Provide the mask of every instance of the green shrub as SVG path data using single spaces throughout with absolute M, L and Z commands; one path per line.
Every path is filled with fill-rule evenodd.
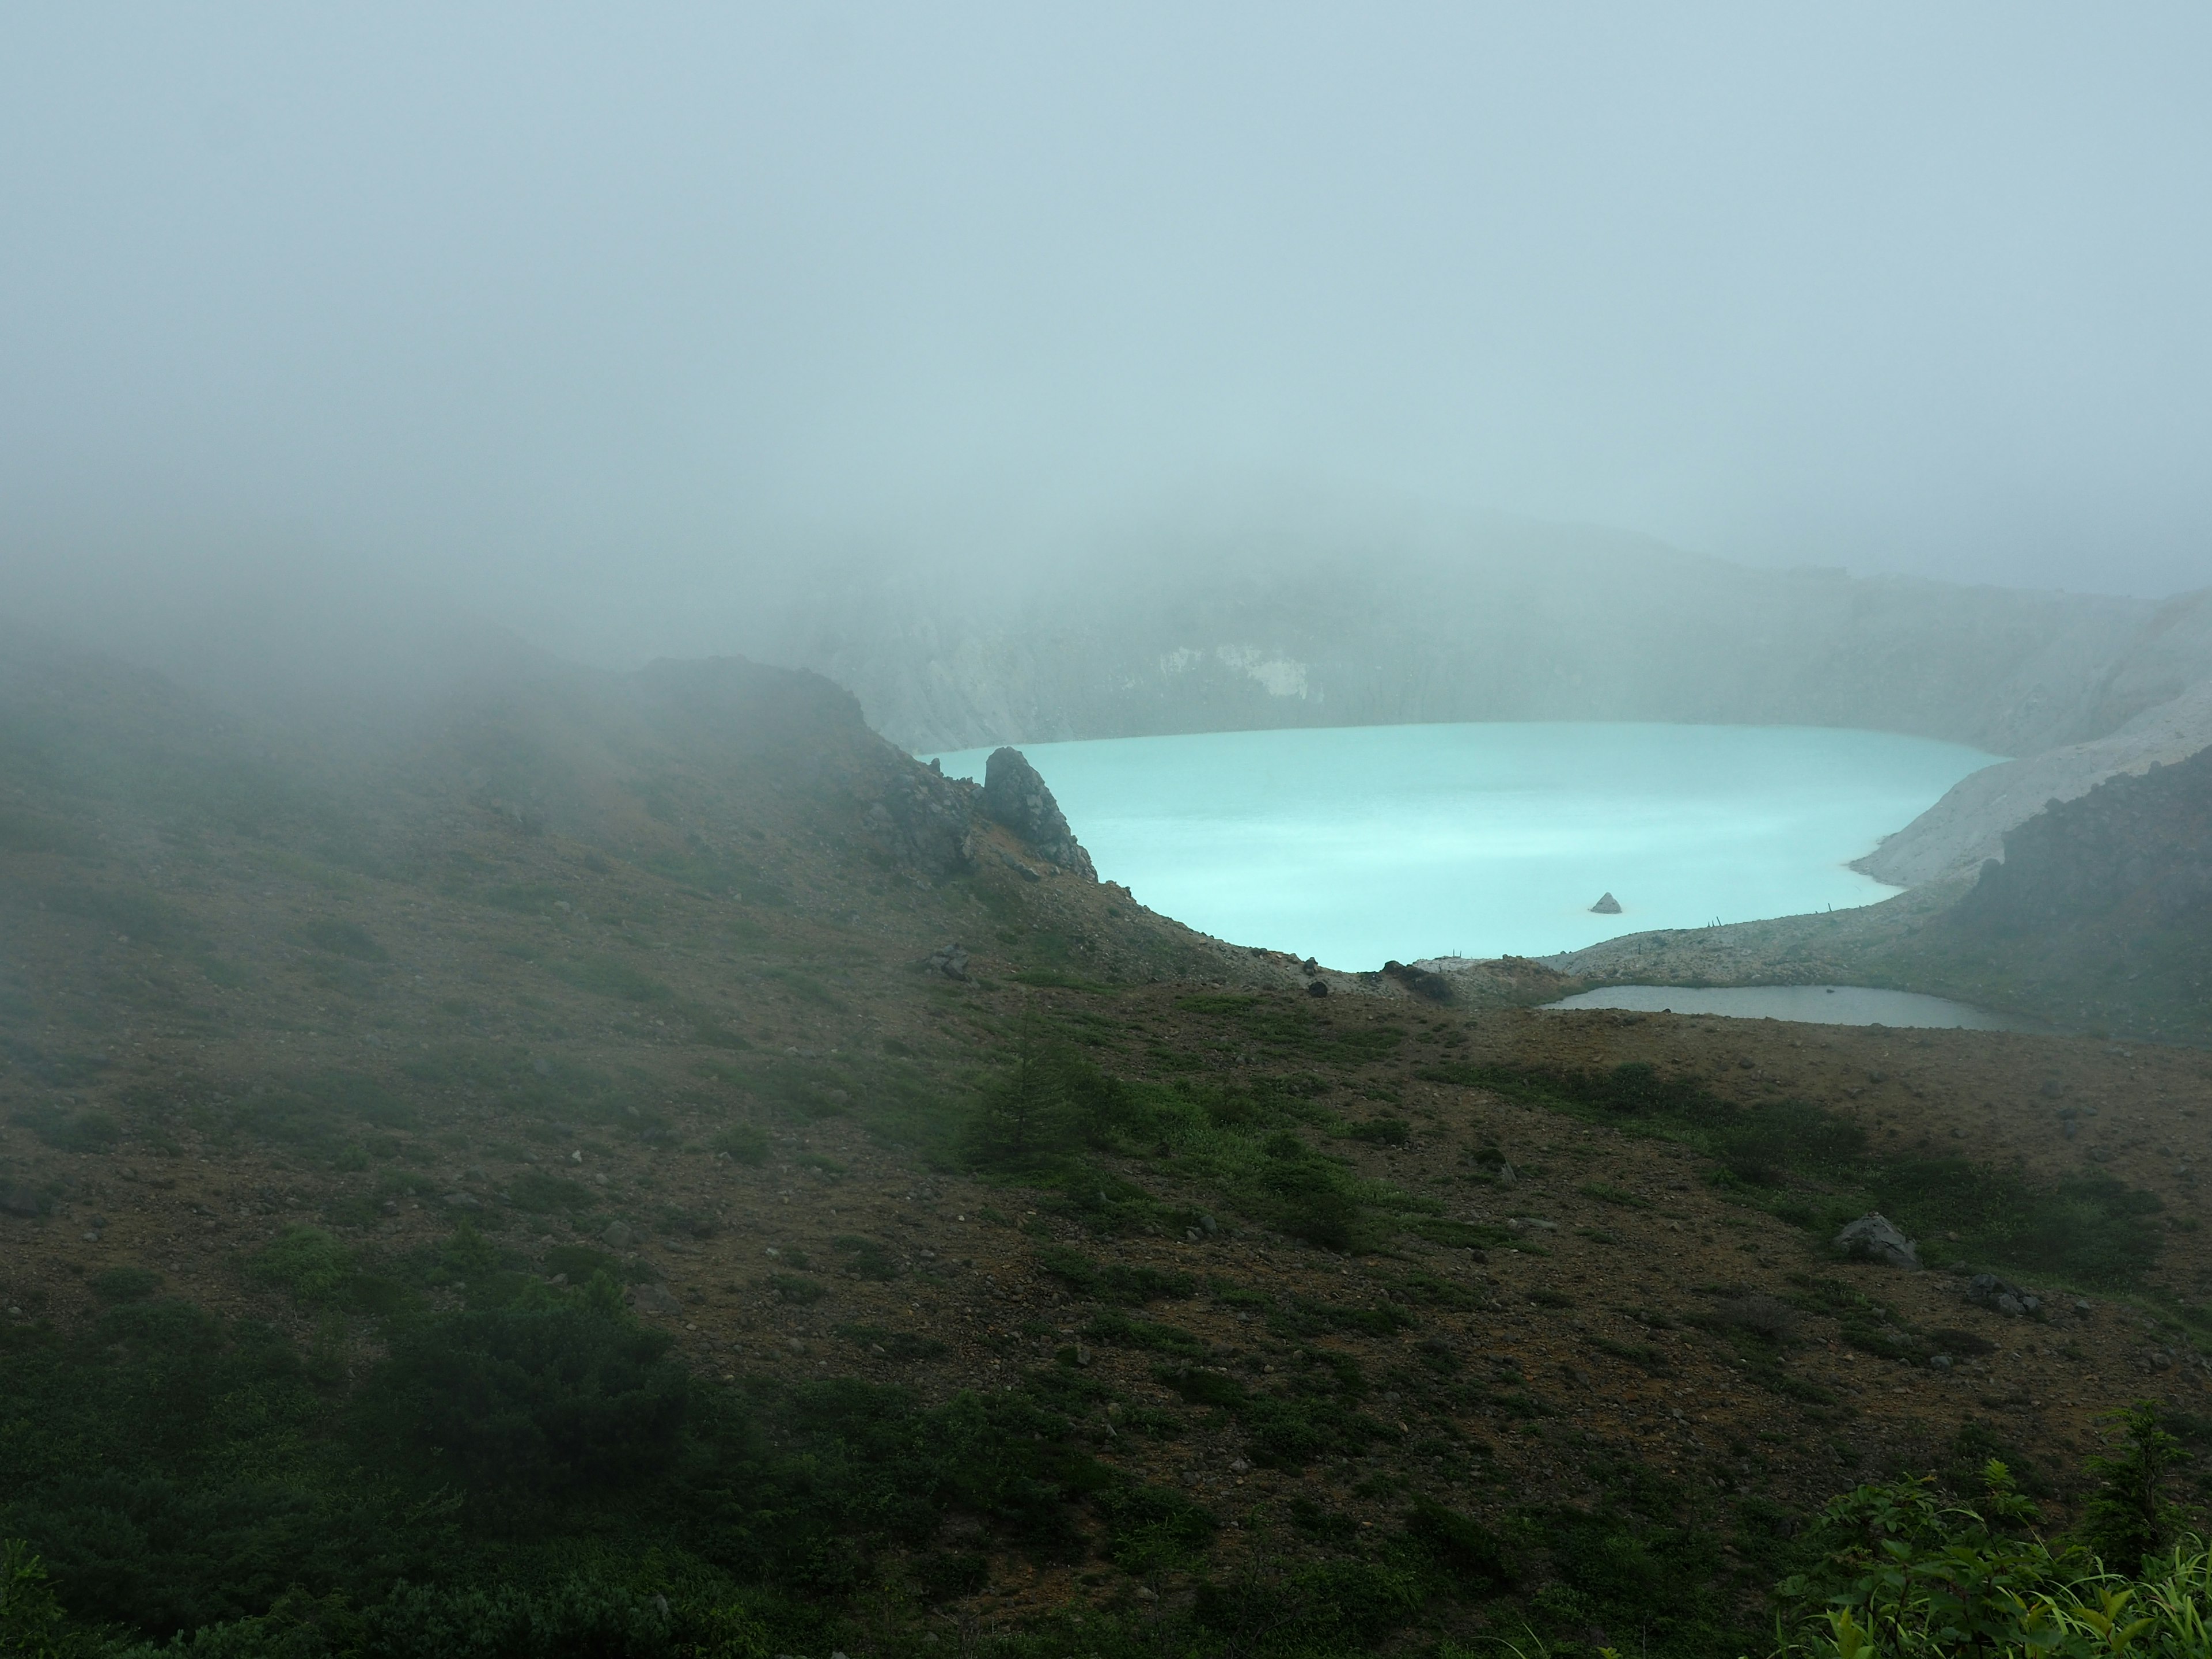
M 878 1241 L 856 1235 L 843 1235 L 833 1239 L 831 1247 L 846 1258 L 847 1271 L 861 1279 L 887 1283 L 899 1275 L 899 1266 L 891 1257 L 887 1247 Z
M 94 1276 L 90 1286 L 100 1299 L 110 1304 L 144 1300 L 152 1296 L 163 1283 L 162 1275 L 152 1270 L 137 1266 L 120 1266 L 105 1270 Z
M 560 1211 L 576 1212 L 590 1210 L 597 1201 L 592 1194 L 580 1183 L 532 1168 L 520 1174 L 508 1182 L 505 1195 L 519 1209 L 533 1214 Z
M 58 1659 L 76 1644 L 70 1644 L 64 1615 L 42 1562 L 23 1539 L 8 1538 L 0 1541 L 0 1654 L 33 1659 Z
M 299 1300 L 313 1305 L 331 1306 L 342 1300 L 356 1272 L 352 1253 L 330 1236 L 307 1226 L 295 1226 L 257 1253 L 246 1264 L 247 1276 L 284 1291 Z
M 121 1139 L 122 1128 L 112 1118 L 96 1111 L 70 1111 L 56 1106 L 44 1105 L 18 1109 L 11 1116 L 11 1122 L 30 1129 L 42 1142 L 56 1150 L 76 1153 L 98 1153 L 110 1151 Z
M 1266 1146 L 1267 1160 L 1249 1186 L 1246 1206 L 1283 1232 L 1334 1250 L 1351 1248 L 1358 1233 L 1362 1208 L 1348 1171 L 1311 1153 L 1294 1135 L 1275 1136 Z
M 68 855 L 91 855 L 97 852 L 96 839 L 75 826 L 60 820 L 10 811 L 0 811 L 0 851 Z
M 554 965 L 550 971 L 575 988 L 596 994 L 641 1004 L 672 1001 L 674 992 L 666 985 L 619 958 L 597 956 Z
M 749 1123 L 732 1124 L 718 1133 L 710 1143 L 711 1150 L 725 1154 L 738 1164 L 757 1167 L 766 1161 L 770 1148 L 765 1131 Z
M 396 1335 L 389 1360 L 364 1395 L 360 1411 L 370 1442 L 396 1447 L 410 1460 L 444 1469 L 477 1490 L 511 1494 L 556 1495 L 611 1491 L 648 1479 L 668 1465 L 684 1424 L 690 1388 L 685 1372 L 665 1358 L 669 1338 L 615 1314 L 564 1302 L 458 1314 Z
M 1187 1299 L 1195 1294 L 1197 1282 L 1188 1274 L 1157 1269 L 1147 1265 L 1103 1264 L 1065 1245 L 1043 1245 L 1036 1253 L 1039 1265 L 1084 1296 L 1135 1307 L 1157 1299 Z
M 1407 1521 L 1407 1532 L 1418 1540 L 1460 1588 L 1494 1590 L 1510 1587 L 1517 1577 L 1506 1546 L 1491 1529 L 1431 1498 L 1417 1495 Z
M 1138 1575 L 1192 1566 L 1197 1563 L 1219 1526 L 1212 1513 L 1180 1493 L 1158 1486 L 1131 1483 L 1114 1486 L 1101 1493 L 1097 1504 L 1107 1523 L 1107 1554 L 1122 1571 Z
M 190 918 L 165 900 L 149 891 L 70 886 L 48 890 L 44 902 L 53 910 L 89 920 L 110 931 L 145 944 L 168 946 L 184 943 L 198 930 Z
M 1118 1311 L 1109 1311 L 1094 1317 L 1084 1328 L 1084 1335 L 1091 1340 L 1111 1345 L 1146 1349 L 1189 1359 L 1202 1358 L 1207 1352 L 1207 1344 L 1194 1334 L 1177 1327 L 1132 1318 Z
M 318 918 L 303 924 L 298 931 L 301 939 L 315 948 L 336 955 L 363 962 L 383 962 L 388 959 L 388 952 L 359 924 L 337 918 Z
M 1375 1145 L 1403 1146 L 1410 1140 L 1411 1127 L 1405 1120 L 1389 1115 L 1347 1124 L 1344 1132 L 1347 1137 Z
M 2087 1468 L 2100 1483 L 2084 1509 L 2081 1534 L 2083 1542 L 2112 1570 L 2133 1577 L 2142 1573 L 2151 1559 L 2172 1547 L 2179 1533 L 2183 1513 L 2165 1494 L 2166 1471 L 2189 1457 L 2178 1439 L 2162 1426 L 2160 1406 L 2154 1401 L 2139 1401 L 2125 1410 L 2108 1414 L 2118 1433 L 2119 1443 L 2112 1452 L 2088 1459 Z
M 1940 1503 L 1925 1478 L 1861 1487 L 1828 1504 L 1808 1541 L 1819 1552 L 1816 1565 L 1778 1586 L 1782 1625 L 1798 1637 L 1777 1654 L 1818 1659 L 1940 1659 L 1963 1653 L 2099 1659 L 2122 1653 L 2179 1659 L 2207 1652 L 2206 1608 L 2212 1606 L 2212 1551 L 2201 1538 L 2182 1538 L 2126 1565 L 2099 1559 L 2081 1543 L 2053 1544 L 2035 1534 L 2035 1507 L 2016 1493 L 2004 1464 L 1992 1461 L 1984 1472 L 1988 1492 L 1979 1509 Z M 2127 1498 L 2118 1545 L 2124 1556 L 2144 1546 L 2140 1507 Z M 2155 1424 L 2130 1413 L 2131 1441 Z
M 836 1327 L 836 1334 L 860 1347 L 880 1351 L 883 1357 L 899 1363 L 939 1359 L 950 1351 L 948 1345 L 939 1340 L 864 1323 L 848 1323 Z

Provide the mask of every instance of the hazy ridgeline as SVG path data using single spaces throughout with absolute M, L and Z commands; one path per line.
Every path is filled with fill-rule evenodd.
M 1233 527 L 1105 538 L 1007 568 L 934 561 L 918 569 L 855 565 L 796 605 L 767 647 L 777 659 L 814 668 L 853 688 L 878 729 L 915 749 L 1201 731 L 1470 720 L 1650 720 L 1855 726 L 1942 738 L 2017 757 L 2102 738 L 2212 678 L 2212 593 L 2144 600 L 1732 565 L 1617 532 L 1498 520 L 1449 530 L 1344 526 L 1339 512 L 1316 524 L 1255 517 Z

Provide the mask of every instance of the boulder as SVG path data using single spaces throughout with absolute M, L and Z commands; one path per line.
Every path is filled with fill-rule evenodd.
M 656 1283 L 644 1283 L 630 1286 L 625 1294 L 625 1298 L 632 1308 L 639 1312 L 667 1315 L 680 1315 L 683 1310 L 681 1304 L 665 1286 Z
M 1988 1273 L 1975 1275 L 1967 1287 L 1966 1299 L 1971 1303 L 2010 1316 L 2034 1316 L 2041 1312 L 2042 1304 L 2039 1296 Z
M 925 966 L 929 970 L 952 980 L 965 981 L 968 978 L 969 953 L 957 943 L 948 943 L 937 948 L 927 960 Z
M 1609 890 L 1601 895 L 1601 898 L 1589 908 L 1591 913 L 1611 915 L 1622 914 L 1622 907 Z
M 1080 847 L 1045 781 L 1018 750 L 1003 746 L 991 753 L 987 763 L 982 805 L 987 816 L 1007 828 L 1054 865 L 1094 882 L 1097 876 L 1088 853 Z
M 1923 1267 L 1916 1246 L 1900 1230 L 1878 1212 L 1869 1212 L 1842 1228 L 1833 1239 L 1834 1249 L 1850 1259 L 1874 1261 L 1885 1265 L 1916 1270 Z
M 1306 986 L 1306 994 L 1317 999 L 1326 997 L 1330 994 L 1328 983 L 1316 979 Z
M 600 1234 L 600 1242 L 611 1249 L 628 1250 L 635 1248 L 638 1241 L 637 1234 L 625 1223 L 617 1220 L 611 1223 Z

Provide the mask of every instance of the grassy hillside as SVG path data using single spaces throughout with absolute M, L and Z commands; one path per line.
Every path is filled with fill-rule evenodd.
M 40 1558 L 65 1647 L 194 1638 L 210 1654 L 818 1654 L 1438 1651 L 1494 1638 L 1689 1656 L 1770 1647 L 1775 1583 L 1826 1559 L 1819 1506 L 1858 1481 L 1921 1472 L 1970 1497 L 2001 1455 L 2052 1528 L 2087 1523 L 2103 1413 L 2151 1395 L 2191 1446 L 2205 1446 L 2212 1261 L 2196 1218 L 2212 1082 L 2201 1055 L 2075 1040 L 1522 1011 L 1534 973 L 1438 1004 L 1419 979 L 1325 975 L 1203 938 L 1045 863 L 947 781 L 876 739 L 828 683 L 730 662 L 487 683 L 404 733 L 334 748 L 229 726 L 157 683 L 60 660 L 12 671 L 0 709 L 0 1533 Z M 1837 1259 L 1834 1228 L 1877 1206 L 1918 1238 L 1928 1272 Z M 1979 1271 L 2037 1293 L 2033 1318 L 1969 1296 Z

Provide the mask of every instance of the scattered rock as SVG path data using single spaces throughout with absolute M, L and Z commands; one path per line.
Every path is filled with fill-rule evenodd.
M 957 943 L 948 943 L 937 948 L 926 961 L 926 968 L 947 978 L 963 981 L 968 980 L 969 953 Z
M 1060 867 L 1095 883 L 1096 870 L 1087 852 L 1080 847 L 1045 781 L 1018 749 L 1001 746 L 988 758 L 983 793 L 983 809 L 990 818 L 1011 830 L 1030 847 Z
M 465 1211 L 480 1210 L 483 1207 L 480 1200 L 472 1195 L 463 1192 L 454 1192 L 444 1194 L 442 1201 L 447 1206 Z
M 2010 1316 L 2032 1316 L 2039 1313 L 2043 1304 L 2039 1296 L 1988 1273 L 1976 1275 L 1966 1288 L 1966 1297 L 1971 1303 Z
M 1622 914 L 1622 907 L 1610 891 L 1606 891 L 1596 902 L 1588 908 L 1591 913 L 1611 915 Z
M 1923 1267 L 1916 1246 L 1900 1230 L 1878 1212 L 1869 1212 L 1842 1228 L 1833 1240 L 1834 1249 L 1850 1259 L 1917 1270 Z
M 611 1223 L 600 1234 L 600 1241 L 612 1249 L 625 1250 L 635 1248 L 637 1242 L 637 1234 L 626 1224 L 618 1220 Z
M 632 1308 L 640 1312 L 676 1315 L 682 1311 L 681 1304 L 665 1285 L 653 1283 L 631 1285 L 624 1296 Z

